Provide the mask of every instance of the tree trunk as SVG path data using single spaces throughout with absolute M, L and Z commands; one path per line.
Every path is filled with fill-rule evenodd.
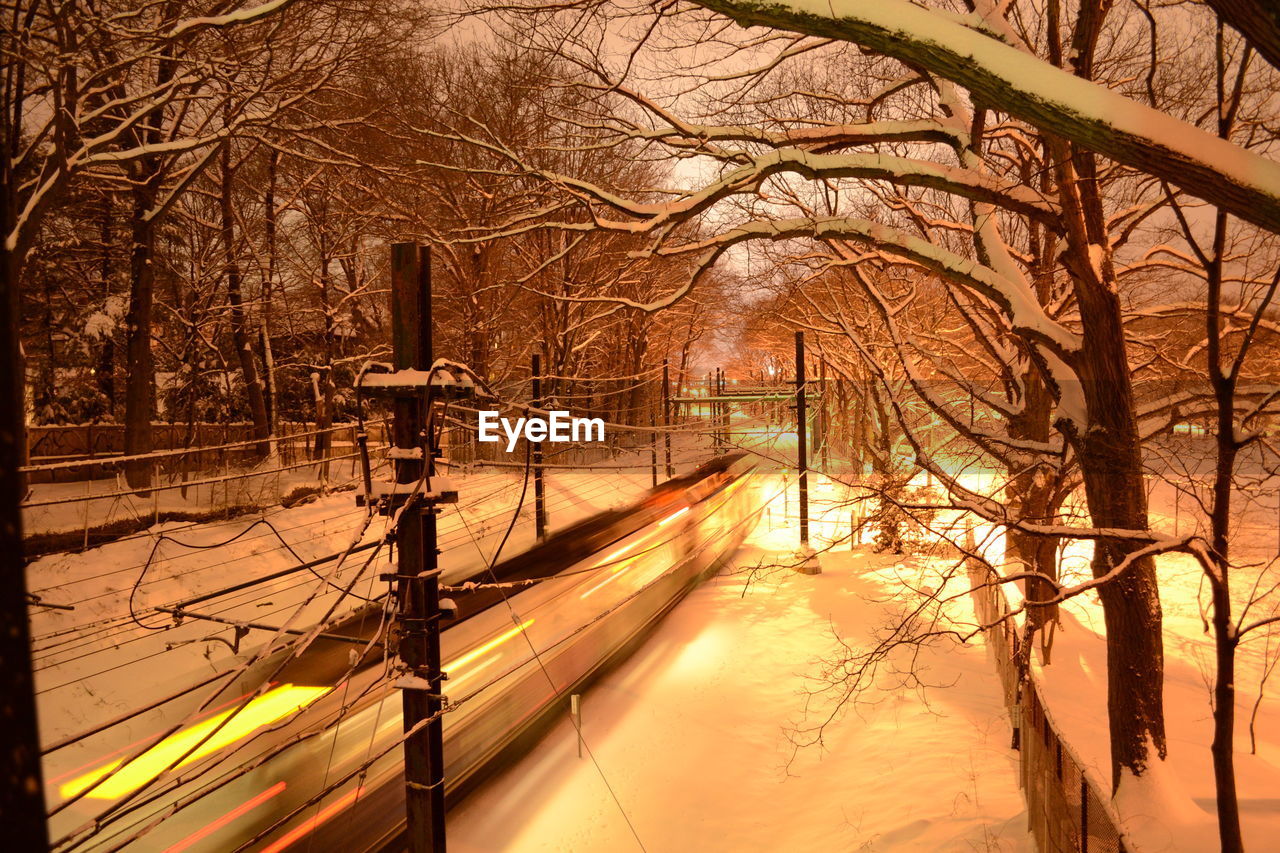
M 1082 434 L 1070 431 L 1080 462 L 1093 527 L 1145 530 L 1148 526 L 1146 496 L 1130 379 L 1120 321 L 1120 307 L 1115 291 L 1085 284 L 1077 289 L 1085 333 L 1078 366 L 1090 424 Z M 1163 701 L 1162 615 L 1153 559 L 1146 557 L 1136 560 L 1123 575 L 1099 587 L 1107 636 L 1108 690 L 1113 786 L 1118 786 L 1124 769 L 1140 777 L 1148 767 L 1150 747 L 1162 760 L 1166 753 Z M 1097 541 L 1091 566 L 1094 577 L 1103 577 L 1142 545 L 1123 539 L 1105 539 Z
M 1056 509 L 1053 505 L 1055 485 L 1043 466 L 1029 469 L 1020 466 L 1009 468 L 1010 479 L 1007 488 L 1007 501 L 1013 517 L 1029 524 L 1051 524 Z M 1037 371 L 1029 370 L 1022 376 L 1024 397 L 1022 411 L 1009 419 L 1009 434 L 1014 439 L 1041 442 L 1049 441 L 1052 399 Z M 1033 535 L 1010 526 L 1006 535 L 1006 561 L 1021 564 L 1014 570 L 1035 572 L 1057 581 L 1057 540 L 1052 537 Z M 1043 664 L 1049 664 L 1051 645 L 1047 628 L 1059 618 L 1057 604 L 1028 608 L 1028 623 L 1032 634 L 1040 637 Z M 1028 601 L 1049 599 L 1055 592 L 1054 583 L 1039 579 L 1028 579 L 1021 586 Z M 1026 648 L 1029 664 L 1031 643 Z
M 104 300 L 109 300 L 112 294 L 112 220 L 114 213 L 111 193 L 103 191 L 103 206 L 100 224 L 101 254 L 100 273 L 101 283 Z M 109 332 L 102 342 L 95 376 L 99 390 L 107 398 L 107 415 L 114 420 L 116 399 L 114 379 L 115 357 L 114 332 Z
M 333 365 L 335 330 L 334 308 L 331 303 L 330 273 L 329 269 L 330 259 L 326 242 L 322 235 L 321 240 L 319 283 L 324 326 L 322 336 L 322 368 L 317 375 L 316 425 L 317 433 L 314 445 L 316 460 L 323 460 L 328 457 L 333 437 L 328 430 L 332 427 L 335 390 L 333 379 Z M 322 469 L 322 476 L 327 475 L 327 465 Z
M 1064 421 L 1063 433 L 1073 444 L 1080 464 L 1092 526 L 1146 531 L 1148 519 L 1140 442 L 1115 272 L 1107 248 L 1111 243 L 1097 186 L 1096 157 L 1053 137 L 1045 137 L 1054 162 L 1067 244 L 1061 258 L 1069 272 L 1080 313 L 1082 346 L 1074 361 L 1088 420 L 1082 431 Z M 1153 558 L 1136 559 L 1122 576 L 1099 587 L 1107 635 L 1108 705 L 1113 787 L 1118 786 L 1125 769 L 1140 777 L 1147 769 L 1152 748 L 1161 760 L 1166 754 L 1163 691 L 1162 613 Z M 1094 577 L 1103 577 L 1143 545 L 1125 539 L 1103 539 L 1096 541 L 1091 567 Z M 1078 31 L 1074 50 L 1081 74 L 1087 74 L 1091 53 Z
M 152 424 L 155 408 L 155 375 L 152 348 L 152 324 L 154 280 L 153 260 L 156 236 L 155 220 L 147 215 L 155 205 L 158 168 L 144 171 L 145 178 L 136 184 L 132 193 L 130 271 L 130 300 L 127 320 L 124 455 L 146 454 L 152 451 Z M 140 489 L 152 486 L 152 461 L 139 460 L 125 463 L 126 481 L 131 488 Z
M 278 428 L 279 408 L 272 341 L 272 316 L 277 255 L 276 239 L 277 225 L 277 212 L 275 206 L 275 195 L 279 158 L 279 152 L 272 148 L 268 157 L 267 170 L 267 185 L 264 204 L 267 268 L 261 284 L 262 309 L 260 313 L 261 325 L 261 352 L 266 389 L 266 402 L 270 434 L 275 435 Z
M 262 385 L 259 379 L 247 329 L 242 297 L 242 276 L 236 253 L 233 207 L 233 178 L 230 156 L 230 145 L 225 143 L 220 154 L 221 178 L 220 207 L 221 219 L 221 234 L 224 252 L 232 338 L 240 368 L 253 427 L 254 438 L 258 440 L 256 451 L 260 459 L 270 455 L 270 439 L 271 432 Z
M 5 757 L 0 785 L 0 812 L 6 816 L 6 838 L 11 850 L 47 850 L 48 842 L 31 659 L 26 573 L 22 557 L 23 541 L 20 503 L 26 491 L 25 477 L 18 472 L 27 457 L 25 418 L 25 375 L 21 356 L 19 282 L 23 250 L 0 239 L 0 351 L 3 355 L 0 378 L 0 551 L 3 555 L 3 583 L 0 587 L 0 708 L 4 721 L 0 750 Z M 9 235 L 15 223 L 15 186 L 11 166 L 18 131 L 14 127 L 5 134 L 5 162 L 0 168 L 0 234 Z
M 1222 853 L 1243 853 L 1237 785 L 1234 767 L 1235 685 L 1236 651 L 1239 641 L 1235 628 L 1231 595 L 1230 539 L 1232 493 L 1239 448 L 1236 437 L 1236 372 L 1223 370 L 1222 333 L 1220 310 L 1227 228 L 1226 213 L 1219 211 L 1216 218 L 1212 261 L 1206 269 L 1208 287 L 1206 321 L 1208 370 L 1216 405 L 1216 435 L 1215 474 L 1210 520 L 1213 571 L 1210 576 L 1213 607 L 1212 617 L 1216 658 L 1213 710 L 1214 732 L 1211 748 L 1214 770 L 1219 834 Z M 1224 135 L 1230 131 L 1224 119 L 1220 119 L 1220 130 Z
M 131 220 L 130 277 L 130 300 L 127 323 L 124 452 L 126 456 L 149 453 L 153 450 L 152 422 L 154 417 L 156 389 L 152 337 L 154 286 L 154 259 L 157 233 L 162 215 L 156 206 L 166 169 L 160 155 L 148 155 L 138 159 L 131 175 L 133 179 Z M 162 141 L 166 110 L 162 106 L 139 124 L 135 136 L 139 143 L 155 145 Z M 147 459 L 125 463 L 125 476 L 130 488 L 141 489 L 152 485 L 154 463 Z M 161 86 L 172 78 L 175 66 L 172 56 L 173 46 L 165 46 L 156 69 L 156 83 Z M 172 10 L 166 10 L 165 20 L 172 18 Z

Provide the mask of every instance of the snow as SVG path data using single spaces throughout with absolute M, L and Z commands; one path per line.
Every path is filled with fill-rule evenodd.
M 86 338 L 92 340 L 104 339 L 115 333 L 127 310 L 127 301 L 123 296 L 114 295 L 108 297 L 105 301 L 102 309 L 92 314 L 86 319 L 84 331 Z
M 1209 606 L 1201 567 L 1187 554 L 1163 554 L 1156 559 L 1163 616 L 1165 664 L 1164 695 L 1168 759 L 1153 762 L 1144 778 L 1124 777 L 1115 803 L 1127 830 L 1141 853 L 1201 853 L 1218 847 L 1212 762 L 1209 747 L 1213 738 L 1211 692 L 1214 669 L 1212 638 L 1201 621 Z M 1109 739 L 1106 714 L 1107 674 L 1104 620 L 1096 594 L 1089 592 L 1063 604 L 1049 667 L 1036 662 L 1035 671 L 1045 700 L 1063 736 L 1099 780 L 1110 780 Z M 1275 792 L 1280 781 L 1280 708 L 1269 696 L 1260 704 L 1256 724 L 1257 754 L 1250 753 L 1249 724 L 1266 661 L 1265 642 L 1261 636 L 1241 644 L 1238 651 L 1235 762 L 1245 848 L 1267 850 L 1280 834 L 1280 813 Z M 1275 572 L 1268 562 L 1276 556 L 1277 491 L 1271 483 L 1260 500 L 1255 494 L 1249 506 L 1237 495 L 1232 557 L 1239 562 L 1233 588 L 1237 616 L 1259 572 Z M 1160 479 L 1152 479 L 1150 519 L 1156 531 L 1184 536 L 1192 532 L 1191 498 L 1176 493 L 1169 479 L 1187 486 L 1174 472 L 1160 469 Z M 1090 576 L 1091 543 L 1075 542 L 1064 551 L 1061 570 L 1066 584 L 1081 582 Z M 1183 442 L 1176 454 L 1182 464 L 1205 455 L 1209 440 L 1179 439 Z M 987 557 L 998 564 L 1003 548 L 1003 537 L 984 527 Z M 1015 597 L 1017 590 L 1006 584 L 1006 592 Z M 1268 588 L 1264 575 L 1259 590 Z
M 1008 93 L 1009 101 L 1005 106 L 1011 113 L 1019 113 L 1015 101 L 1033 100 L 1044 105 L 1043 111 L 1077 120 L 1079 131 L 1089 128 L 1120 137 L 1109 153 L 1116 159 L 1127 162 L 1140 145 L 1168 155 L 1163 165 L 1167 178 L 1177 183 L 1192 176 L 1173 174 L 1179 162 L 1204 168 L 1268 202 L 1273 209 L 1280 201 L 1280 164 L 1215 136 L 1195 126 L 1056 67 L 1032 55 L 905 0 L 877 0 L 874 4 L 855 0 L 770 0 L 766 2 L 703 1 L 702 5 L 754 22 L 786 25 L 783 21 L 827 37 L 846 32 L 839 27 L 824 26 L 804 19 L 853 23 L 911 48 L 916 55 L 942 54 L 964 62 L 975 74 L 994 79 Z M 1266 215 L 1246 203 L 1233 204 L 1233 212 L 1253 222 Z M 1141 165 L 1148 171 L 1162 171 L 1149 157 Z M 1097 145 L 1098 139 L 1084 139 L 1086 143 Z
M 787 485 L 730 569 L 690 593 L 632 658 L 581 697 L 582 756 L 569 711 L 531 755 L 468 799 L 450 815 L 450 847 L 464 851 L 617 850 L 637 845 L 622 810 L 647 850 L 1031 850 L 1000 684 L 979 636 L 965 646 L 946 640 L 924 646 L 911 664 L 924 688 L 903 677 L 909 661 L 892 658 L 860 700 L 838 712 L 819 745 L 793 750 L 793 740 L 834 709 L 817 689 L 823 660 L 842 650 L 865 651 L 917 590 L 953 597 L 938 613 L 944 627 L 974 628 L 964 576 L 948 577 L 951 558 L 877 555 L 839 540 L 851 522 L 845 491 L 811 471 L 813 544 L 820 549 L 820 576 L 760 569 L 796 559 L 796 484 Z M 265 532 L 212 551 L 192 550 L 154 539 L 168 529 L 190 544 L 219 542 L 251 523 L 252 518 L 186 528 L 170 525 L 83 554 L 44 558 L 31 566 L 34 590 L 54 602 L 72 583 L 81 597 L 74 612 L 33 609 L 42 731 L 46 744 L 119 715 L 237 660 L 213 635 L 232 636 L 231 626 L 191 623 L 154 635 L 128 625 L 127 595 L 137 579 L 139 607 L 181 598 L 294 563 Z M 1202 572 L 1190 557 L 1174 554 L 1157 558 L 1165 628 L 1168 760 L 1122 782 L 1116 805 L 1141 853 L 1191 853 L 1216 848 L 1210 714 L 1211 643 L 1202 626 Z M 1095 780 L 1110 779 L 1106 713 L 1106 654 L 1100 605 L 1091 591 L 1064 604 L 1051 666 L 1034 669 L 1055 724 Z M 1280 773 L 1280 709 L 1268 698 L 1259 709 L 1257 755 L 1249 754 L 1249 722 L 1266 658 L 1261 631 L 1240 648 L 1236 760 L 1246 847 L 1263 850 L 1280 832 L 1275 792 Z M 446 583 L 491 557 L 520 489 L 518 472 L 451 472 L 466 502 L 440 517 Z M 345 543 L 361 516 L 347 492 L 269 516 L 304 558 L 331 552 Z M 648 486 L 647 470 L 629 476 L 549 473 L 548 490 L 556 525 L 626 499 Z M 50 783 L 161 727 L 167 718 L 153 713 L 50 756 Z M 1277 549 L 1275 489 L 1242 511 L 1234 556 L 1264 570 Z M 224 611 L 232 619 L 277 623 L 296 602 L 297 591 L 280 583 Z M 1153 486 L 1152 524 L 1162 535 L 1188 534 L 1188 499 L 1165 482 Z M 740 435 L 774 457 L 791 454 L 795 433 L 764 427 Z M 1064 583 L 1086 579 L 1091 544 L 1068 546 L 1063 557 Z M 505 553 L 513 554 L 532 543 L 531 507 L 525 506 Z M 967 468 L 964 484 L 982 494 L 998 487 L 1000 471 Z M 1004 536 L 986 524 L 976 531 L 989 560 L 1000 562 Z M 88 637 L 89 623 L 115 617 L 117 634 Z M 792 476 L 766 472 L 763 495 L 775 494 Z M 161 548 L 148 575 L 137 575 L 152 546 Z M 1236 595 L 1248 595 L 1251 577 L 1241 574 Z M 241 654 L 266 635 L 252 631 Z M 957 513 L 938 513 L 938 524 L 958 520 Z
M 818 667 L 817 657 L 839 648 L 833 630 L 847 642 L 862 643 L 888 617 L 883 600 L 898 572 L 910 570 L 898 558 L 870 555 L 864 547 L 821 554 L 822 575 L 808 576 L 782 571 L 744 586 L 744 571 L 759 563 L 791 559 L 796 545 L 794 486 L 785 520 L 779 500 L 729 570 L 692 592 L 665 620 L 637 654 L 581 697 L 583 759 L 569 712 L 529 757 L 469 798 L 450 815 L 449 840 L 453 851 L 593 851 L 638 849 L 636 835 L 648 850 L 1031 851 L 1001 690 L 982 646 L 926 648 L 920 661 L 948 687 L 920 694 L 889 680 L 831 729 L 822 747 L 802 748 L 791 762 L 790 732 L 803 723 L 804 693 Z M 832 490 L 815 473 L 814 535 L 820 537 L 847 517 L 847 509 L 827 505 L 832 522 L 826 523 L 821 498 Z M 827 709 L 813 707 L 808 721 Z
M 169 33 L 169 38 L 175 38 L 190 31 L 210 27 L 228 27 L 261 19 L 277 12 L 291 4 L 294 0 L 271 0 L 256 6 L 246 6 L 224 15 L 213 17 L 193 17 L 179 23 Z

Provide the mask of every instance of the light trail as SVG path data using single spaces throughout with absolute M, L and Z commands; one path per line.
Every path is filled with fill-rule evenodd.
M 447 663 L 442 669 L 447 673 L 454 669 L 464 667 L 469 663 L 479 658 L 518 635 L 534 623 L 535 619 L 529 619 L 512 629 L 502 634 L 481 646 Z
M 323 809 L 314 816 L 292 830 L 275 842 L 265 848 L 259 853 L 279 853 L 299 840 L 355 802 L 366 789 L 362 786 L 349 792 L 338 800 Z
M 624 571 L 632 565 L 633 559 L 612 568 L 610 575 L 584 592 L 579 597 L 581 601 L 605 585 L 614 580 Z M 606 556 L 601 562 L 601 565 L 607 565 L 636 547 L 639 542 L 633 542 Z
M 248 736 L 257 730 L 304 708 L 334 688 L 330 687 L 313 687 L 284 684 L 252 700 L 237 713 L 233 710 L 218 714 L 168 737 L 122 767 L 120 760 L 110 762 L 59 787 L 59 793 L 66 800 L 87 791 L 84 796 L 96 799 L 117 799 L 141 787 L 160 775 L 176 762 L 175 770 L 211 754 Z
M 285 790 L 286 783 L 281 781 L 232 810 L 175 844 L 167 848 L 163 853 L 180 853 L 270 799 L 274 797 Z

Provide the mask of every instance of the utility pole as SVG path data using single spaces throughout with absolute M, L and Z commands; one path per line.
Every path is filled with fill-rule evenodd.
M 0 813 L 5 816 L 5 835 L 8 849 L 38 852 L 48 850 L 48 840 L 32 672 L 26 580 L 20 510 L 24 482 L 19 470 L 25 459 L 24 399 L 25 383 L 18 333 L 18 285 L 12 253 L 0 247 L 0 271 L 4 284 L 0 299 L 0 355 L 5 360 L 0 370 L 0 543 L 4 556 L 0 592 L 0 736 L 0 749 L 5 757 L 0 782 Z M 12 224 L 12 207 L 0 200 L 0 217 L 7 235 Z M 0 172 L 6 191 L 13 177 L 6 162 Z
M 710 421 L 712 429 L 713 446 L 718 454 L 721 443 L 720 430 L 720 404 L 719 397 L 720 391 L 719 370 L 717 366 L 713 372 L 711 379 L 710 394 Z
M 802 547 L 809 544 L 807 441 L 807 418 L 805 384 L 805 351 L 803 331 L 797 330 L 795 334 L 795 366 L 797 434 L 797 456 L 800 533 Z
M 534 468 L 535 502 L 535 525 L 537 541 L 542 541 L 546 536 L 547 520 L 546 516 L 542 442 L 532 442 L 532 464 Z M 533 353 L 531 366 L 533 406 L 539 409 L 543 408 L 541 373 L 541 357 L 539 353 Z
M 664 443 L 665 449 L 665 466 L 666 478 L 670 479 L 675 475 L 672 464 L 671 437 L 670 429 L 671 422 L 670 399 L 671 401 L 669 368 L 668 361 L 664 358 L 662 374 Z
M 400 518 L 395 531 L 399 559 L 394 572 L 382 577 L 394 584 L 398 613 L 400 664 L 404 731 L 409 734 L 404 745 L 408 848 L 411 853 L 442 853 L 446 850 L 442 705 L 443 701 L 440 644 L 440 606 L 437 537 L 437 504 L 456 500 L 456 492 L 447 494 L 434 469 L 439 452 L 437 424 L 432 417 L 436 394 L 448 394 L 450 386 L 432 373 L 430 249 L 413 243 L 398 243 L 391 246 L 393 373 L 361 377 L 363 393 L 391 397 L 394 402 L 393 445 L 394 483 L 374 483 L 374 492 L 363 499 L 378 502 L 380 512 Z

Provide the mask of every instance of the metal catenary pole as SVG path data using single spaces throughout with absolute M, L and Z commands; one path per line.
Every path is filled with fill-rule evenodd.
M 403 514 L 397 532 L 399 559 L 395 578 L 401 630 L 399 657 L 408 674 L 422 678 L 428 689 L 407 688 L 402 691 L 404 732 L 415 732 L 404 742 L 408 849 L 414 853 L 443 853 L 445 849 L 444 771 L 440 645 L 440 620 L 435 507 L 424 501 L 415 501 Z M 392 313 L 394 365 L 397 370 L 428 370 L 432 364 L 430 255 L 428 248 L 408 242 L 392 245 Z M 398 484 L 413 484 L 434 474 L 435 441 L 427 434 L 426 412 L 430 409 L 419 395 L 395 399 L 394 444 L 403 449 L 423 448 L 423 458 L 396 458 L 395 479 Z
M 797 457 L 800 537 L 802 546 L 809 544 L 807 439 L 807 418 L 805 384 L 805 351 L 803 331 L 795 331 L 795 365 L 797 441 Z
M 674 475 L 672 462 L 671 439 L 670 427 L 671 423 L 671 414 L 670 403 L 671 399 L 670 382 L 668 361 L 664 359 L 662 373 L 663 417 L 666 479 L 671 479 Z
M 534 471 L 535 501 L 535 526 L 537 539 L 540 541 L 546 537 L 547 524 L 542 442 L 533 442 L 531 452 Z M 543 409 L 541 357 L 539 353 L 533 353 L 531 361 L 533 407 Z
M 725 389 L 724 373 L 723 368 L 717 368 L 716 379 L 716 393 L 718 398 L 717 411 L 717 427 L 718 443 L 721 453 L 725 453 L 727 442 L 726 417 L 727 413 L 727 403 L 724 399 Z
M 721 444 L 720 431 L 719 372 L 719 368 L 715 368 L 712 374 L 709 389 L 709 400 L 710 422 L 713 442 L 713 446 L 718 453 Z
M 830 467 L 830 455 L 829 451 L 830 439 L 830 421 L 831 413 L 826 376 L 825 358 L 819 361 L 820 421 L 819 441 L 821 450 L 821 468 L 823 473 L 829 475 Z

